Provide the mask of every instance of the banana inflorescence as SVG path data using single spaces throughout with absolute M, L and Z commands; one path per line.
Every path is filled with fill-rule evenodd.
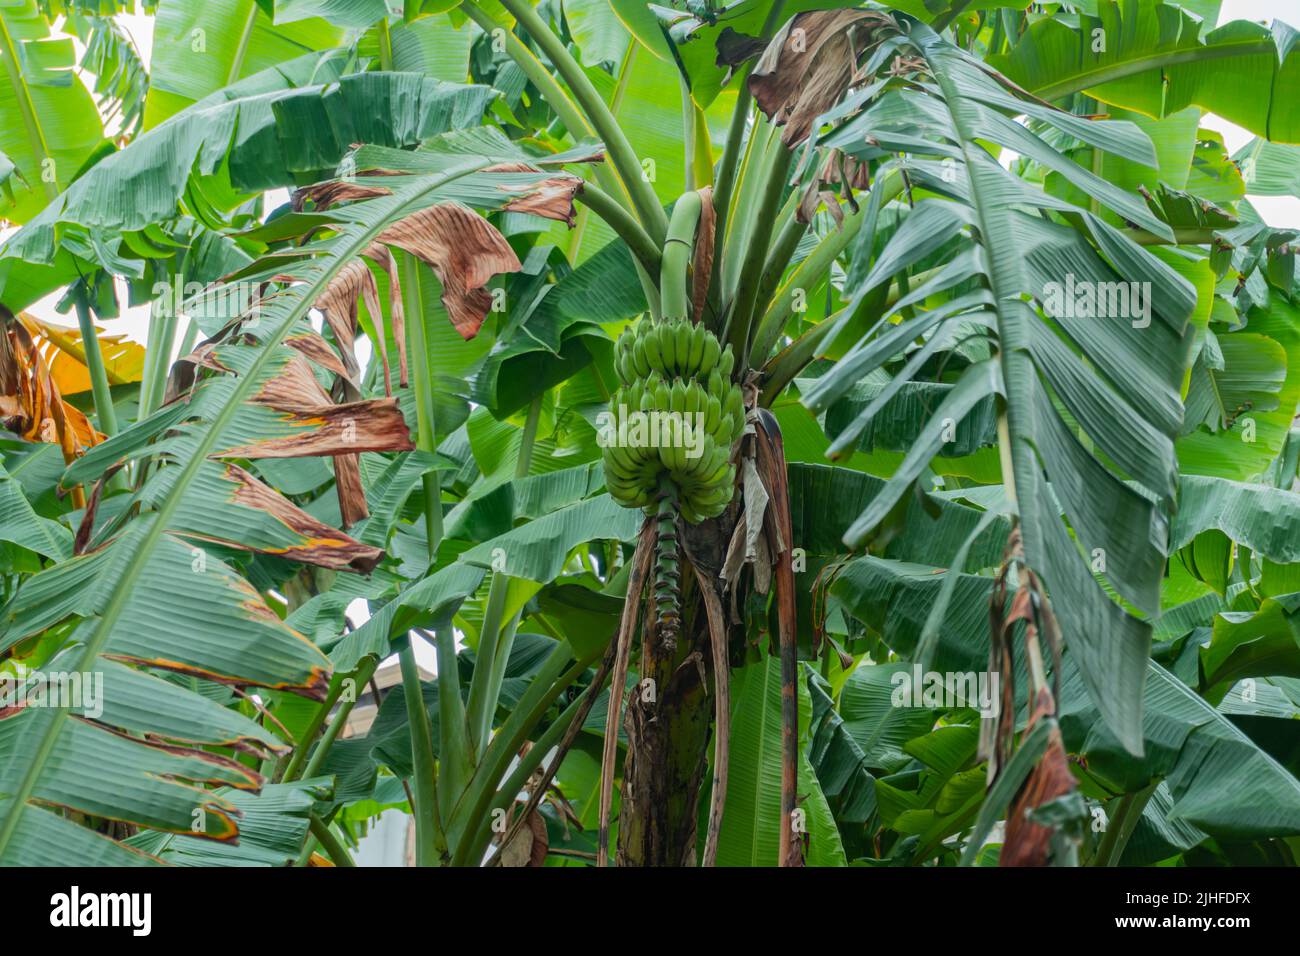
M 654 595 L 660 635 L 672 642 L 680 626 L 678 515 L 693 525 L 722 514 L 734 496 L 736 471 L 731 459 L 733 446 L 745 426 L 742 392 L 731 380 L 735 360 L 729 345 L 725 350 L 706 328 L 684 318 L 657 322 L 645 319 L 625 331 L 616 344 L 614 364 L 622 386 L 610 399 L 616 438 L 604 446 L 604 475 L 610 495 L 623 506 L 640 508 L 657 520 L 657 556 Z

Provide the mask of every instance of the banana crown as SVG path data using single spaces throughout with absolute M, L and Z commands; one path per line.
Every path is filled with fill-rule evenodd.
M 609 400 L 615 430 L 603 453 L 607 489 L 620 504 L 653 512 L 662 474 L 666 474 L 677 488 L 680 513 L 691 524 L 721 515 L 734 496 L 735 468 L 730 461 L 732 447 L 744 428 L 744 410 L 741 390 L 730 381 L 735 359 L 730 346 L 724 348 L 708 329 L 684 319 L 654 323 L 646 317 L 625 331 L 616 342 L 614 364 L 622 385 Z

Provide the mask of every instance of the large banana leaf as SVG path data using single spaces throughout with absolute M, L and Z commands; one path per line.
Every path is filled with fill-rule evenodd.
M 0 464 L 0 540 L 11 542 L 38 554 L 55 559 L 70 557 L 72 549 L 72 537 L 64 526 L 38 514 L 29 502 L 19 481 L 12 476 Z
M 284 745 L 253 722 L 186 689 L 115 661 L 191 674 L 197 677 L 323 694 L 329 664 L 322 654 L 302 637 L 283 625 L 242 578 L 215 558 L 165 535 L 149 560 L 144 582 L 132 592 L 105 644 L 105 656 L 90 667 L 75 662 L 75 649 L 46 665 L 47 669 L 101 676 L 100 707 L 84 698 L 68 732 L 57 736 L 43 760 L 49 763 L 30 794 L 39 802 L 164 831 L 232 841 L 239 833 L 234 803 L 193 785 L 214 782 L 251 791 L 261 785 L 261 776 L 223 755 L 195 748 L 231 747 L 265 754 Z M 142 519 L 106 548 L 58 564 L 29 578 L 2 612 L 0 645 L 7 650 L 26 637 L 81 620 L 72 639 L 84 640 L 113 596 L 112 580 L 153 523 Z M 67 712 L 30 707 L 7 711 L 0 734 L 0 789 L 11 795 L 21 791 L 23 777 L 51 737 L 50 724 Z M 10 803 L 3 822 L 14 828 L 7 838 L 5 860 L 39 860 L 44 864 L 80 864 L 103 853 L 81 839 L 69 839 L 42 846 L 51 825 L 43 808 L 18 816 Z
M 214 792 L 228 801 L 240 814 L 240 840 L 238 845 L 201 840 L 194 837 L 148 831 L 124 841 L 125 845 L 153 854 L 167 863 L 183 866 L 284 866 L 292 864 L 298 857 L 308 830 L 310 814 L 318 798 L 328 789 L 318 781 L 296 781 L 290 784 L 270 784 L 256 794 L 222 788 Z
M 1209 834 L 1228 839 L 1253 839 L 1294 832 L 1300 821 L 1300 781 L 1194 691 L 1153 661 L 1147 661 L 1143 675 L 1143 757 L 1136 758 L 1105 722 L 1072 651 L 1064 655 L 1059 710 L 1066 749 L 1084 756 L 1090 776 L 1112 794 L 1136 793 L 1163 775 L 1173 796 L 1166 818 L 1170 825 L 1192 824 Z M 857 617 L 886 636 L 906 658 L 944 581 L 933 568 L 863 557 L 849 564 L 832 586 L 832 594 Z M 978 672 L 987 665 L 987 606 L 992 583 L 990 578 L 962 573 L 957 589 L 959 596 L 947 613 L 934 666 L 941 671 Z
M 174 114 L 259 72 L 273 68 L 307 54 L 336 47 L 342 39 L 342 30 L 319 19 L 305 19 L 275 26 L 256 0 L 213 0 L 197 4 L 180 0 L 161 0 L 154 17 L 150 88 L 145 104 L 144 121 L 146 130 L 158 126 Z
M 84 618 L 77 635 L 82 644 L 73 669 L 90 672 L 102 653 L 167 668 L 188 669 L 234 682 L 323 694 L 330 665 L 316 647 L 283 624 L 262 602 L 260 595 L 222 563 L 166 534 L 212 454 L 228 446 L 244 402 L 257 398 L 279 348 L 344 268 L 383 235 L 401 243 L 401 232 L 386 232 L 450 181 L 491 164 L 489 158 L 366 202 L 367 216 L 343 225 L 335 235 L 303 247 L 303 257 L 283 270 L 287 287 L 261 301 L 258 330 L 261 340 L 248 365 L 229 378 L 223 401 L 215 402 L 211 415 L 191 425 L 189 445 L 171 468 L 176 474 L 151 511 L 130 522 L 121 536 L 96 551 L 56 566 L 28 580 L 2 615 L 5 648 L 60 621 Z M 238 832 L 229 811 L 213 796 L 169 781 L 186 778 L 256 789 L 261 779 L 237 763 L 161 750 L 69 718 L 67 711 L 22 709 L 5 720 L 3 789 L 14 799 L 0 825 L 0 853 L 15 853 L 28 840 L 38 838 L 39 815 L 26 816 L 28 799 L 81 804 L 89 812 L 166 829 L 189 830 L 191 812 L 200 800 L 213 807 L 202 818 L 208 834 L 232 839 Z M 101 789 L 103 752 L 110 745 L 122 752 L 110 758 L 123 784 Z M 189 628 L 177 621 L 181 613 L 194 616 Z
M 1300 147 L 1278 144 L 1258 137 L 1232 157 L 1240 166 L 1247 192 L 1252 195 L 1267 196 L 1285 195 L 1300 198 Z
M 239 684 L 294 688 L 320 693 L 328 670 L 323 655 L 302 637 L 285 627 L 241 577 L 220 561 L 168 535 L 162 536 L 155 556 L 133 556 L 132 550 L 155 521 L 143 519 L 110 545 L 53 566 L 29 578 L 3 610 L 1 650 L 72 618 L 95 619 L 117 594 L 112 584 L 124 565 L 144 564 L 145 579 L 122 603 L 121 622 L 108 637 L 104 652 L 114 657 Z
M 1300 494 L 1266 485 L 1242 483 L 1219 478 L 1186 475 L 1180 482 L 1179 510 L 1171 526 L 1170 549 L 1175 550 L 1188 544 L 1198 535 L 1209 529 L 1216 529 L 1263 557 L 1280 564 L 1300 563 Z
M 1273 296 L 1267 305 L 1251 309 L 1243 329 L 1218 335 L 1219 361 L 1214 361 L 1204 349 L 1195 367 L 1188 395 L 1188 427 L 1205 423 L 1205 403 L 1197 400 L 1209 384 L 1211 393 L 1224 394 L 1219 383 L 1236 384 L 1236 395 L 1218 405 L 1224 416 L 1217 428 L 1195 427 L 1177 439 L 1176 447 L 1180 466 L 1183 472 L 1251 482 L 1263 479 L 1287 441 L 1300 399 L 1300 310 L 1280 296 Z M 1197 381 L 1199 376 L 1212 377 L 1214 382 Z M 1217 372 L 1207 367 L 1214 364 L 1224 366 Z
M 340 76 L 341 61 L 312 54 L 256 75 L 208 96 L 137 138 L 128 148 L 104 158 L 23 229 L 4 244 L 0 258 L 15 257 L 38 263 L 54 262 L 57 229 L 75 225 L 95 232 L 103 246 L 119 233 L 140 231 L 175 217 L 181 204 L 204 203 L 190 188 L 199 177 L 215 176 L 228 185 L 221 205 L 231 210 L 253 192 L 329 175 L 355 142 L 368 142 L 386 146 L 406 146 L 446 130 L 477 123 L 493 95 L 488 88 L 446 84 L 417 74 L 373 73 Z
M 1111 599 L 1101 578 L 1142 613 L 1156 613 L 1167 531 L 1159 501 L 1173 497 L 1175 473 L 1172 438 L 1182 424 L 1181 387 L 1193 335 L 1187 323 L 1197 302 L 1194 288 L 1178 272 L 1090 212 L 1050 196 L 1000 167 L 980 141 L 1002 144 L 1065 178 L 1101 204 L 1158 235 L 1171 235 L 1138 198 L 1102 181 L 1002 112 L 1022 112 L 1098 148 L 1151 166 L 1156 162 L 1150 142 L 1133 124 L 1086 121 L 1014 96 L 970 56 L 915 23 L 900 38 L 925 60 L 934 83 L 905 87 L 887 80 L 858 116 L 819 142 L 868 159 L 888 150 L 928 153 L 937 159 L 907 158 L 908 174 L 944 198 L 920 200 L 853 290 L 855 303 L 922 258 L 977 242 L 984 254 L 955 258 L 966 278 L 976 278 L 983 289 L 897 325 L 882 321 L 804 395 L 804 403 L 819 411 L 840 397 L 862 376 L 882 366 L 918 335 L 927 341 L 892 378 L 899 383 L 919 373 L 929 352 L 945 350 L 961 329 L 987 329 L 997 343 L 997 359 L 967 365 L 882 493 L 876 496 L 845 539 L 854 546 L 867 540 L 945 443 L 944 431 L 993 392 L 1005 402 L 1007 482 L 1018 511 L 1028 561 L 1047 581 L 1065 636 L 1109 726 L 1137 753 L 1141 747 L 1141 688 L 1150 634 L 1149 624 Z M 1077 281 L 1101 290 L 1121 279 L 1146 283 L 1151 311 L 1093 319 L 1053 300 L 1053 292 Z M 1087 232 L 1048 217 L 1067 216 Z M 1063 509 L 1074 535 L 1059 519 Z M 1126 477 L 1146 487 L 1139 493 Z
M 1087 754 L 1088 772 L 1115 792 L 1134 792 L 1163 776 L 1174 800 L 1166 818 L 1194 826 L 1218 838 L 1228 840 L 1259 839 L 1300 833 L 1300 781 L 1191 689 L 1151 661 L 1144 684 L 1146 757 L 1139 761 L 1129 756 L 1097 718 L 1096 706 L 1089 700 L 1073 668 L 1066 663 L 1060 706 L 1062 731 L 1071 750 Z
M 1099 0 L 1094 15 L 1080 15 L 1078 26 L 1048 16 L 1032 22 L 1008 55 L 991 57 L 989 63 L 1026 88 L 1048 100 L 1083 91 L 1102 101 L 1158 117 L 1170 116 L 1191 105 L 1213 112 L 1267 139 L 1283 143 L 1300 143 L 1300 105 L 1285 92 L 1300 82 L 1300 50 L 1294 43 L 1295 34 L 1283 24 L 1270 29 L 1248 21 L 1235 21 L 1201 36 L 1201 20 L 1173 5 L 1142 0 Z
M 73 71 L 76 63 L 72 37 L 54 37 L 35 0 L 8 0 L 0 6 L 0 180 L 4 187 L 0 199 L 0 218 L 19 223 L 30 221 L 60 190 L 66 188 L 103 139 L 101 119 L 91 95 Z
M 129 34 L 116 19 L 106 16 L 72 16 L 68 17 L 66 29 L 79 37 L 86 47 L 82 62 L 83 68 L 95 76 L 94 92 L 100 99 L 100 107 L 111 122 L 118 124 L 124 136 L 135 137 L 142 123 L 145 101 L 149 88 L 149 74 Z

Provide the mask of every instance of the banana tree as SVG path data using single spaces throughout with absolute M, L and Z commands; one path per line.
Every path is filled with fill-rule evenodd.
M 70 175 L 33 194 L 35 138 L 0 142 L 0 179 L 24 227 L 0 246 L 0 396 L 8 430 L 0 488 L 5 568 L 0 667 L 20 681 L 52 669 L 105 675 L 106 710 L 0 709 L 0 860 L 41 863 L 43 847 L 102 863 L 348 863 L 377 806 L 410 811 L 420 865 L 906 864 L 1275 860 L 1294 856 L 1300 796 L 1283 723 L 1295 713 L 1293 551 L 1264 515 L 1300 515 L 1294 492 L 1300 359 L 1294 327 L 1294 234 L 1259 223 L 1244 196 L 1248 180 L 1286 191 L 1285 149 L 1300 126 L 1282 90 L 1299 63 L 1288 28 L 1204 23 L 1198 5 L 1100 0 L 1081 13 L 986 2 L 872 6 L 752 2 L 676 10 L 608 0 L 407 5 L 400 18 L 383 3 L 238 3 L 208 8 L 160 0 L 147 91 L 112 25 L 78 9 L 104 112 L 130 118 Z M 125 375 L 92 320 L 115 314 L 115 276 L 152 312 L 140 371 Z M 930 671 L 987 677 L 990 699 L 897 703 L 894 692 Z M 38 343 L 27 307 L 64 286 L 81 334 Z M 1199 118 L 1215 111 L 1261 136 L 1239 168 Z M 17 120 L 45 76 L 20 49 L 10 74 Z M 39 47 L 57 12 L 34 7 L 3 16 Z M 369 729 L 349 734 L 349 718 L 369 686 L 378 711 Z M 79 353 L 90 390 L 50 374 Z M 371 679 L 395 655 L 403 680 L 385 694 Z M 112 749 L 113 786 L 98 787 L 103 751 Z M 421 676 L 424 643 L 438 674 Z

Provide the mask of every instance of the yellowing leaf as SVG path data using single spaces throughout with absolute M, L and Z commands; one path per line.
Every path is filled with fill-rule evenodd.
M 47 365 L 51 375 L 61 394 L 68 395 L 89 391 L 91 387 L 80 330 L 45 322 L 27 313 L 20 313 L 19 318 L 32 337 Z M 99 330 L 98 340 L 110 386 L 141 381 L 146 348 L 122 335 L 105 335 Z

